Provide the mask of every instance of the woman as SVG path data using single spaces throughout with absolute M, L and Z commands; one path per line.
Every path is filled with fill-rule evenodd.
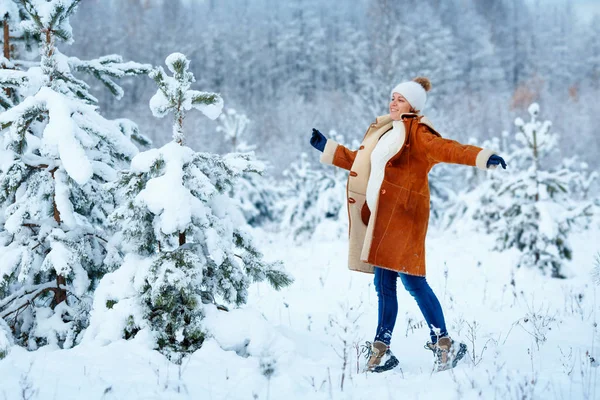
M 443 162 L 476 166 L 482 169 L 495 169 L 499 163 L 505 170 L 506 162 L 491 150 L 442 138 L 426 117 L 421 115 L 431 84 L 427 78 L 419 77 L 411 81 L 401 83 L 392 90 L 388 115 L 380 116 L 368 129 L 358 150 L 353 151 L 326 137 L 314 128 L 310 144 L 322 152 L 319 162 L 349 170 L 347 193 L 349 220 L 349 269 L 374 274 L 374 283 L 378 296 L 378 325 L 374 341 L 370 346 L 367 370 L 381 372 L 394 368 L 399 362 L 389 348 L 398 310 L 396 282 L 399 275 L 405 288 L 415 299 L 430 329 L 430 341 L 424 346 L 435 354 L 438 370 L 453 367 L 466 351 L 465 344 L 454 345 L 454 341 L 449 337 L 440 303 L 425 279 L 425 240 L 429 217 L 430 198 L 428 182 L 428 174 L 433 165 Z

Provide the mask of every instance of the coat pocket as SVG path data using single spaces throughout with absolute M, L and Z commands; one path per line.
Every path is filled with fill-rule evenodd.
M 365 224 L 363 224 L 362 207 L 366 202 L 366 198 L 365 194 L 354 192 L 350 190 L 348 192 L 348 205 L 349 227 L 349 234 L 352 234 L 352 232 L 361 234 L 364 239 L 364 232 L 366 228 Z
M 371 212 L 366 202 L 367 201 L 365 201 L 361 209 L 361 218 L 362 222 L 366 225 L 368 225 L 370 219 L 371 213 Z

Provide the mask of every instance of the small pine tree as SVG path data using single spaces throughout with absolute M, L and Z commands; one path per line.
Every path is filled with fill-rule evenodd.
M 174 361 L 180 361 L 183 356 L 200 348 L 207 333 L 202 326 L 204 304 L 215 303 L 219 299 L 238 305 L 246 303 L 249 283 L 265 280 L 278 289 L 291 283 L 291 278 L 283 271 L 281 262 L 265 262 L 262 255 L 254 245 L 243 218 L 228 194 L 243 174 L 260 171 L 261 164 L 253 160 L 250 154 L 233 153 L 225 156 L 196 152 L 183 145 L 185 139 L 183 124 L 186 112 L 192 108 L 198 109 L 211 119 L 217 118 L 223 106 L 221 96 L 189 89 L 195 78 L 189 70 L 189 61 L 183 54 L 174 53 L 165 60 L 174 77 L 168 77 L 160 66 L 149 74 L 160 88 L 149 104 L 155 116 L 162 117 L 169 113 L 174 113 L 173 141 L 160 148 L 140 153 L 133 160 L 130 169 L 111 187 L 120 204 L 111 217 L 116 239 L 126 256 L 123 261 L 116 252 L 110 261 L 116 266 L 121 265 L 115 273 L 106 276 L 99 288 L 94 304 L 94 314 L 89 338 L 103 337 L 102 326 L 118 324 L 117 337 L 131 338 L 143 331 L 151 332 L 157 349 Z M 126 282 L 130 290 L 122 291 L 122 281 Z
M 237 184 L 232 188 L 231 197 L 238 202 L 246 220 L 252 226 L 258 226 L 276 220 L 276 216 L 274 211 L 275 205 L 279 198 L 275 183 L 271 179 L 267 179 L 262 172 L 245 174 L 239 179 Z M 253 152 L 257 146 L 246 143 L 246 134 L 248 126 L 251 122 L 246 115 L 230 108 L 225 110 L 218 118 L 220 124 L 217 128 L 217 132 L 222 133 L 230 146 L 231 152 Z M 269 166 L 265 161 L 263 171 Z
M 600 253 L 599 251 L 596 255 L 595 262 L 595 266 L 593 272 L 593 276 L 594 280 L 597 285 L 600 285 Z
M 551 130 L 551 121 L 538 121 L 539 107 L 535 102 L 529 108 L 531 119 L 526 123 L 518 117 L 515 123 L 519 130 L 515 137 L 517 145 L 512 156 L 507 162 L 513 165 L 512 174 L 489 192 L 489 202 L 485 211 L 491 231 L 498 235 L 495 250 L 502 250 L 515 247 L 522 251 L 518 266 L 535 267 L 558 278 L 564 278 L 564 262 L 572 258 L 572 251 L 567 239 L 575 220 L 582 217 L 586 218 L 592 208 L 590 202 L 576 203 L 572 200 L 569 185 L 572 181 L 582 179 L 581 172 L 569 170 L 560 165 L 552 169 L 543 169 L 541 165 L 545 158 L 555 151 L 559 136 Z
M 245 114 L 237 112 L 235 109 L 229 108 L 224 111 L 219 117 L 218 120 L 220 124 L 217 128 L 217 132 L 222 133 L 231 147 L 231 152 L 247 152 L 255 149 L 256 146 L 251 146 L 246 143 L 245 138 L 250 121 Z
M 264 176 L 264 171 L 262 174 L 254 173 L 244 174 L 237 184 L 233 189 L 232 196 L 238 204 L 248 224 L 255 227 L 278 221 L 280 217 L 278 213 L 276 204 L 281 200 L 282 196 L 281 190 L 277 187 L 278 183 L 273 178 Z M 265 161 L 265 172 L 269 166 Z
M 341 365 L 340 382 L 340 390 L 344 391 L 344 384 L 347 378 L 351 380 L 355 367 L 357 376 L 361 372 L 360 363 L 360 344 L 362 333 L 358 328 L 360 321 L 364 314 L 364 304 L 362 300 L 357 303 L 352 303 L 348 299 L 338 303 L 338 307 L 333 313 L 329 314 L 329 323 L 325 327 L 326 334 L 330 339 L 330 344 L 340 360 Z
M 0 116 L 0 133 L 2 137 L 2 162 L 0 166 L 0 205 L 2 228 L 0 232 L 0 252 L 3 256 L 0 267 L 0 317 L 6 321 L 14 333 L 16 343 L 33 349 L 46 343 L 70 348 L 80 339 L 79 334 L 87 325 L 90 294 L 106 271 L 103 264 L 108 239 L 104 236 L 103 227 L 112 202 L 102 185 L 116 177 L 116 171 L 126 165 L 138 151 L 122 127 L 132 130 L 131 123 L 108 121 L 99 114 L 88 85 L 71 74 L 73 59 L 62 55 L 55 44 L 59 41 L 72 42 L 69 18 L 75 11 L 79 0 L 58 0 L 44 1 L 20 0 L 20 6 L 29 16 L 21 25 L 30 36 L 42 38 L 40 65 L 18 73 L 12 70 L 0 70 L 0 82 L 7 82 L 11 77 L 20 76 L 12 87 L 16 94 L 31 93 L 28 97 L 16 98 Z M 99 65 L 112 65 L 111 75 L 116 77 L 147 72 L 149 67 L 134 62 L 115 66 L 113 56 L 108 64 L 98 61 Z
M 344 198 L 346 197 L 345 190 L 348 177 L 348 173 L 343 171 L 336 171 L 332 173 L 321 168 L 313 169 L 306 153 L 301 153 L 300 160 L 293 162 L 283 174 L 285 181 L 283 182 L 284 198 L 280 207 L 282 216 L 280 222 L 283 229 L 291 234 L 294 240 L 303 240 L 311 238 L 319 224 L 325 220 L 339 220 L 341 213 L 346 213 Z M 343 136 L 331 131 L 329 136 L 343 144 Z M 355 141 L 352 145 L 358 146 Z

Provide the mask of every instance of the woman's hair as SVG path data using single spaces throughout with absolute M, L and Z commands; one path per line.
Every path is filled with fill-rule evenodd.
M 430 80 L 426 77 L 419 76 L 414 78 L 413 81 L 419 83 L 424 89 L 427 93 L 431 88 L 431 84 Z

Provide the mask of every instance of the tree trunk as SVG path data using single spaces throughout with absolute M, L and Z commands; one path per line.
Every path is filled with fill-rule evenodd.
M 4 56 L 6 59 L 10 59 L 10 45 L 9 38 L 10 40 L 9 33 L 9 29 L 8 18 L 6 17 L 3 22 L 4 34 Z
M 3 22 L 3 30 L 4 36 L 3 34 L 4 46 L 3 53 L 4 57 L 8 60 L 10 60 L 10 41 L 9 30 L 8 17 L 5 17 L 4 21 Z M 9 88 L 5 88 L 5 92 L 8 98 L 12 97 L 11 96 L 11 89 Z
M 64 286 L 66 285 L 66 281 L 64 277 L 62 275 L 58 275 L 57 278 L 57 286 L 58 290 L 56 292 L 55 290 L 55 295 L 54 302 L 56 305 L 59 304 L 67 299 L 67 294 L 66 290 L 61 289 L 60 286 Z
M 67 299 L 67 294 L 66 290 L 61 288 L 61 285 L 64 286 L 66 285 L 65 277 L 61 275 L 57 275 L 57 289 L 54 293 L 56 294 L 52 303 L 55 306 L 59 304 Z M 53 196 L 53 208 L 54 218 L 57 224 L 61 225 L 60 213 L 56 206 L 55 197 L 55 193 Z M 54 180 L 54 174 L 58 168 L 54 168 L 54 169 L 50 171 Z

